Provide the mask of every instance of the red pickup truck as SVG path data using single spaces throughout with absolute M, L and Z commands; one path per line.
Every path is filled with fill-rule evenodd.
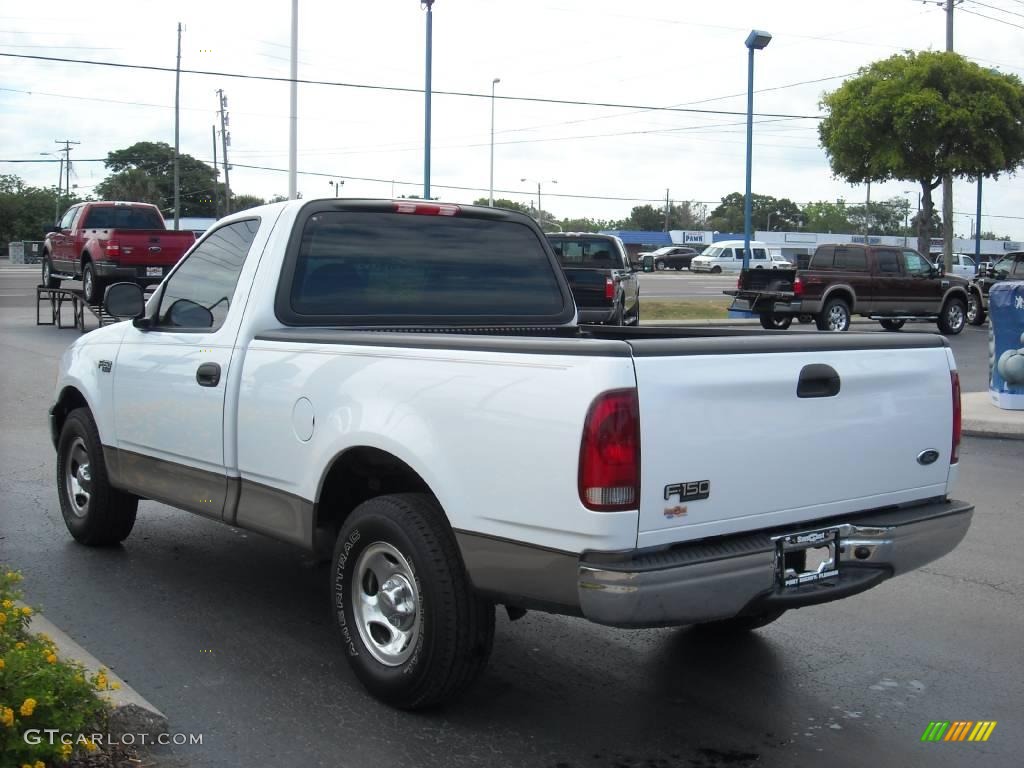
M 72 206 L 46 236 L 43 249 L 42 266 L 42 285 L 52 288 L 58 287 L 63 279 L 81 280 L 86 301 L 97 305 L 102 299 L 106 285 L 112 282 L 134 282 L 143 286 L 159 282 L 195 242 L 194 232 L 168 230 L 158 208 L 152 204 L 123 202 L 86 202 Z

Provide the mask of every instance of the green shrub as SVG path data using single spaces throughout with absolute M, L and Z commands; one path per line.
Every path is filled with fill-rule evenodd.
M 20 593 L 16 585 L 22 580 L 19 573 L 0 567 L 0 765 L 35 768 L 64 764 L 75 751 L 90 752 L 97 748 L 94 743 L 78 735 L 99 732 L 106 721 L 106 705 L 97 692 L 112 688 L 104 671 L 90 675 L 76 662 L 60 659 L 53 643 L 46 635 L 30 633 L 29 624 L 33 609 L 19 604 Z M 24 733 L 30 729 L 55 729 L 73 743 L 63 745 L 58 737 L 53 744 L 45 734 L 38 744 L 25 743 Z

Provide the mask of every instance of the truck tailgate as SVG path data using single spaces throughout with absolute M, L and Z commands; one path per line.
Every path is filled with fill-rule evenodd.
M 726 342 L 726 351 L 710 354 L 652 349 L 635 357 L 641 424 L 641 498 L 638 546 L 653 546 L 822 518 L 944 495 L 949 474 L 953 415 L 949 360 L 941 338 L 920 339 L 931 346 L 914 346 L 908 335 L 891 349 L 876 340 L 866 341 L 862 350 L 855 347 L 858 337 L 849 334 L 833 349 L 818 335 L 803 342 L 794 334 L 787 351 L 741 349 L 736 341 Z M 917 458 L 926 450 L 938 451 L 938 459 L 928 463 Z M 834 395 L 829 372 L 828 366 L 838 377 L 838 391 Z M 779 348 L 788 342 L 777 338 L 770 343 Z M 801 397 L 797 392 L 802 376 L 805 382 Z
M 611 307 L 612 301 L 606 294 L 606 283 L 612 272 L 603 270 L 562 268 L 577 306 L 581 308 L 598 308 Z
M 162 230 L 121 230 L 115 229 L 98 235 L 97 239 L 119 243 L 119 263 L 126 266 L 140 265 L 173 266 L 192 245 L 195 241 L 195 235 L 190 231 Z

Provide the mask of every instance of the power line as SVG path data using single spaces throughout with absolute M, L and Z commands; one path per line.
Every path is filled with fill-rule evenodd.
M 984 3 L 977 0 L 965 0 L 965 2 L 992 10 L 1023 18 L 1024 18 L 1024 14 Z
M 405 87 L 306 79 L 189 69 L 181 69 L 181 73 L 273 82 L 305 84 L 421 95 L 424 89 Z M 585 106 L 636 110 L 721 115 L 746 116 L 744 111 L 655 106 L 536 97 L 500 95 L 495 97 L 500 100 L 573 106 Z M 69 63 L 170 73 L 178 71 L 171 67 L 34 55 L 0 52 L 0 57 L 15 58 L 64 63 Z M 433 90 L 434 95 L 489 99 L 493 98 L 489 93 Z M 800 115 L 777 113 L 753 113 L 759 117 L 772 117 L 820 120 L 824 117 L 820 115 Z
M 991 16 L 986 15 L 960 6 L 959 9 L 960 12 L 979 17 L 1019 29 L 1024 30 L 1024 26 Z

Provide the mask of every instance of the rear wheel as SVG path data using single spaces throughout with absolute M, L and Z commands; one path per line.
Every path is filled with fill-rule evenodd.
M 849 306 L 842 298 L 833 298 L 828 301 L 817 319 L 817 328 L 823 331 L 844 332 L 849 329 L 851 319 Z
M 966 323 L 967 317 L 967 309 L 963 300 L 959 298 L 950 298 L 943 307 L 937 323 L 939 329 L 943 334 L 950 335 L 957 335 L 962 331 Z
M 879 321 L 881 325 L 885 330 L 892 331 L 899 331 L 904 326 L 906 321 L 902 319 L 883 319 Z
M 62 515 L 69 531 L 75 540 L 83 544 L 94 546 L 116 544 L 128 537 L 135 523 L 138 498 L 118 490 L 111 485 L 107 473 L 102 446 L 95 423 L 87 408 L 79 408 L 69 414 L 63 426 L 57 448 L 57 474 L 58 494 Z
M 700 631 L 719 634 L 732 634 L 745 633 L 765 626 L 775 621 L 784 614 L 785 610 L 778 610 L 752 616 L 743 616 L 698 624 L 696 626 Z
M 773 330 L 784 330 L 789 328 L 793 319 L 791 315 L 776 315 L 769 313 L 759 315 L 760 323 L 764 329 Z
M 607 321 L 607 324 L 617 326 L 624 326 L 624 308 L 622 303 L 619 303 L 611 319 Z
M 983 324 L 986 320 L 987 314 L 984 308 L 982 300 L 980 296 L 976 291 L 972 291 L 969 296 L 967 308 L 967 322 L 972 325 L 978 326 Z
M 475 595 L 464 569 L 452 531 L 434 498 L 424 494 L 397 494 L 373 498 L 359 505 L 346 520 L 335 545 L 332 573 L 332 606 L 352 670 L 371 694 L 394 707 L 412 710 L 437 705 L 456 697 L 470 685 L 485 666 L 494 640 L 494 606 Z
M 86 262 L 83 267 L 83 274 L 82 278 L 83 288 L 83 294 L 86 302 L 91 305 L 97 305 L 101 303 L 105 286 L 103 282 L 96 276 L 94 267 L 92 262 Z
M 640 301 L 638 297 L 632 319 L 630 324 L 634 326 L 640 326 Z
M 42 260 L 42 283 L 45 288 L 60 288 L 61 280 L 53 276 L 52 264 L 50 260 L 49 254 L 44 252 Z

